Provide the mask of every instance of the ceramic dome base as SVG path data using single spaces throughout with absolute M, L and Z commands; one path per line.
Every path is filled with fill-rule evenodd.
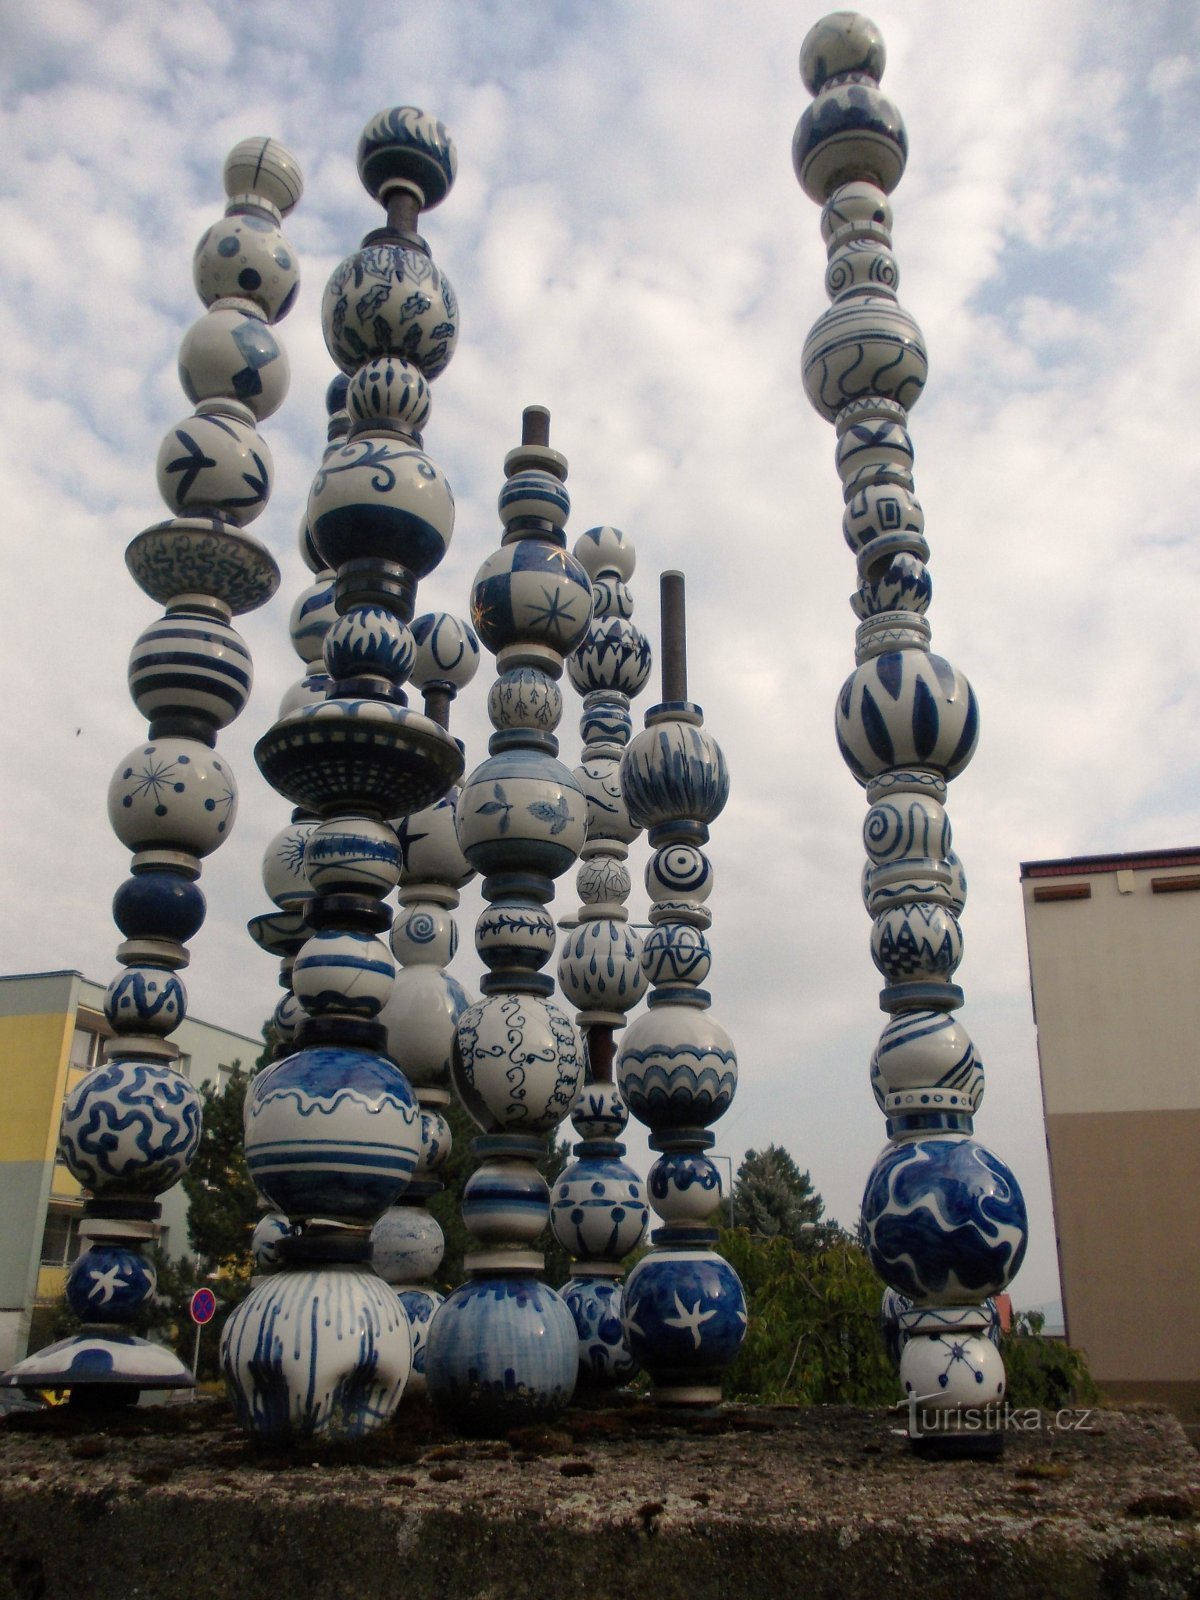
M 30 1354 L 0 1378 L 0 1387 L 118 1389 L 194 1388 L 194 1376 L 172 1351 L 135 1335 L 113 1332 L 104 1334 L 82 1332 Z
M 237 616 L 258 608 L 272 598 L 280 584 L 280 570 L 269 550 L 256 536 L 217 517 L 182 516 L 147 529 L 135 536 L 125 551 L 126 566 L 145 594 L 165 605 L 185 592 L 215 595 Z
M 439 725 L 418 712 L 387 702 L 359 700 L 329 700 L 305 707 L 276 723 L 255 745 L 255 758 L 263 775 L 276 791 L 296 805 L 319 814 L 348 801 L 388 817 L 412 814 L 439 799 L 463 774 L 464 759 L 455 741 Z

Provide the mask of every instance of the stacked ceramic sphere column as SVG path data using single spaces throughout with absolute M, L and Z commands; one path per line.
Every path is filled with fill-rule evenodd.
M 276 1056 L 288 1055 L 304 1013 L 292 989 L 293 961 L 310 936 L 304 913 L 312 891 L 304 865 L 305 844 L 321 818 L 305 808 L 296 808 L 288 824 L 273 837 L 263 853 L 263 885 L 277 910 L 251 918 L 247 926 L 251 937 L 266 953 L 280 958 L 279 984 L 283 991 L 271 1018 Z M 324 665 L 324 640 L 337 617 L 335 601 L 336 576 L 314 547 L 306 509 L 299 530 L 299 552 L 315 579 L 295 598 L 288 627 L 292 644 L 303 665 L 303 676 L 285 692 L 278 711 L 281 718 L 302 706 L 323 701 L 332 682 Z M 325 398 L 329 416 L 326 458 L 343 445 L 351 421 L 345 408 L 347 379 L 340 373 L 330 385 Z
M 398 1202 L 377 1221 L 372 1235 L 374 1268 L 397 1292 L 411 1323 L 414 1351 L 409 1393 L 425 1388 L 426 1331 L 443 1296 L 430 1285 L 444 1256 L 444 1238 L 439 1222 L 427 1209 L 428 1201 L 445 1188 L 439 1173 L 451 1151 L 452 1137 L 444 1112 L 450 1098 L 450 1066 L 457 1021 L 474 999 L 446 969 L 458 949 L 458 931 L 453 917 L 461 889 L 475 874 L 459 847 L 455 819 L 459 789 L 453 788 L 433 806 L 394 822 L 401 849 L 400 912 L 391 929 L 391 948 L 399 964 L 395 984 L 380 1017 L 388 1032 L 388 1051 L 413 1086 L 420 1107 L 421 1149 L 414 1177 Z M 412 623 L 416 652 L 411 681 L 423 691 L 426 713 L 448 728 L 451 701 L 474 677 L 479 661 L 479 644 L 468 625 L 445 613 L 427 613 Z
M 591 529 L 576 542 L 573 552 L 593 581 L 593 620 L 586 639 L 567 663 L 572 684 L 585 696 L 580 728 L 584 744 L 582 764 L 574 773 L 588 801 L 587 837 L 577 878 L 581 903 L 578 926 L 565 938 L 558 964 L 559 987 L 578 1009 L 576 1019 L 586 1042 L 587 1080 L 571 1117 L 581 1141 L 573 1147 L 577 1159 L 555 1181 L 551 1225 L 560 1245 L 578 1259 L 562 1294 L 575 1319 L 580 1343 L 579 1383 L 601 1387 L 626 1382 L 635 1370 L 622 1329 L 621 1262 L 641 1241 L 648 1217 L 642 1181 L 622 1160 L 626 1147 L 618 1142 L 629 1116 L 613 1077 L 615 1034 L 646 991 L 641 938 L 629 925 L 625 903 L 630 890 L 627 854 L 640 829 L 631 821 L 620 787 L 620 762 L 633 730 L 629 704 L 650 676 L 651 652 L 646 636 L 632 622 L 632 600 L 627 586 L 637 562 L 633 545 L 619 529 L 606 526 Z
M 407 1185 L 420 1154 L 420 1113 L 410 1085 L 385 1053 L 387 1033 L 379 1019 L 396 971 L 383 935 L 392 919 L 384 898 L 399 880 L 401 850 L 387 818 L 420 810 L 442 796 L 462 772 L 462 754 L 442 726 L 409 707 L 402 687 L 413 663 L 412 619 L 417 582 L 439 563 L 453 531 L 453 499 L 445 477 L 420 446 L 432 379 L 448 364 L 457 334 L 457 302 L 416 229 L 419 212 L 443 200 L 454 180 L 455 152 L 442 126 L 414 108 L 398 108 L 375 117 L 359 140 L 358 167 L 365 188 L 388 209 L 387 223 L 334 272 L 324 294 L 323 326 L 329 354 L 351 379 L 347 399 L 353 420 L 344 441 L 326 453 L 309 495 L 308 527 L 318 557 L 335 575 L 335 619 L 324 636 L 327 696 L 287 712 L 259 741 L 255 754 L 265 778 L 290 801 L 320 818 L 304 842 L 307 940 L 294 959 L 291 984 L 304 1015 L 295 1032 L 296 1051 L 255 1077 L 246 1101 L 246 1156 L 253 1181 L 292 1226 L 279 1248 L 285 1268 L 255 1288 L 227 1324 L 221 1352 L 226 1376 L 242 1425 L 258 1437 L 287 1441 L 313 1436 L 357 1436 L 388 1420 L 412 1367 L 412 1331 L 399 1299 L 369 1266 L 371 1226 Z
M 720 1173 L 705 1152 L 715 1143 L 709 1127 L 727 1111 L 737 1085 L 736 1053 L 728 1033 L 707 1014 L 711 996 L 701 986 L 710 968 L 708 899 L 713 871 L 703 848 L 729 794 L 728 770 L 721 749 L 704 728 L 701 708 L 687 699 L 683 576 L 667 572 L 662 579 L 662 702 L 646 713 L 645 728 L 629 745 L 621 766 L 621 786 L 631 821 L 646 828 L 654 854 L 647 868 L 653 930 L 644 943 L 644 966 L 652 987 L 647 1012 L 630 1026 L 618 1058 L 617 1079 L 631 1114 L 651 1129 L 650 1146 L 661 1153 L 647 1177 L 651 1204 L 664 1224 L 652 1233 L 654 1248 L 632 1271 L 625 1287 L 624 1326 L 632 1357 L 654 1380 L 657 1398 L 665 1403 L 706 1405 L 720 1401 L 722 1373 L 738 1353 L 746 1328 L 745 1299 L 737 1275 L 713 1248 L 719 1234 L 711 1222 L 721 1197 Z
M 523 443 L 507 455 L 499 508 L 505 531 L 501 547 L 475 576 L 471 619 L 484 646 L 496 654 L 499 676 L 490 692 L 490 757 L 469 776 L 458 803 L 459 840 L 469 864 L 482 873 L 486 906 L 476 926 L 476 947 L 487 970 L 480 984 L 483 998 L 459 1018 L 452 1075 L 459 1098 L 483 1133 L 471 1146 L 481 1163 L 464 1188 L 463 1218 L 481 1247 L 465 1259 L 469 1277 L 436 1311 L 428 1336 L 426 1374 L 432 1400 L 461 1428 L 485 1433 L 553 1414 L 571 1397 L 579 1351 L 574 1319 L 562 1299 L 539 1279 L 544 1258 L 531 1247 L 549 1219 L 549 1190 L 535 1163 L 546 1153 L 546 1138 L 571 1111 L 583 1074 L 581 1046 L 571 1021 L 549 999 L 555 983 L 541 970 L 554 953 L 555 925 L 548 908 L 557 878 L 574 864 L 585 842 L 586 802 L 577 780 L 557 759 L 563 660 L 585 639 L 593 610 L 588 574 L 566 549 L 567 463 L 549 444 L 549 414 L 539 407 L 524 413 Z
M 108 987 L 104 1008 L 114 1036 L 104 1047 L 104 1063 L 81 1081 L 64 1103 L 59 1152 L 74 1177 L 89 1191 L 80 1232 L 88 1245 L 68 1274 L 67 1299 L 86 1326 L 81 1334 L 36 1353 L 10 1373 L 8 1381 L 70 1385 L 73 1398 L 136 1398 L 139 1387 L 191 1386 L 191 1374 L 171 1352 L 128 1332 L 155 1292 L 155 1273 L 142 1250 L 155 1237 L 159 1195 L 183 1175 L 196 1151 L 201 1127 L 199 1096 L 174 1065 L 180 1053 L 169 1037 L 185 1016 L 187 998 L 178 972 L 189 963 L 186 944 L 205 920 L 205 899 L 198 886 L 202 860 L 228 838 L 236 811 L 236 783 L 227 762 L 215 754 L 217 734 L 244 709 L 252 683 L 250 655 L 230 618 L 264 604 L 279 584 L 274 558 L 246 527 L 266 506 L 271 486 L 271 457 L 255 426 L 282 404 L 288 385 L 288 361 L 270 326 L 290 308 L 299 279 L 295 258 L 279 226 L 300 197 L 302 180 L 293 157 L 272 140 L 257 138 L 237 145 L 225 161 L 226 217 L 204 233 L 195 253 L 195 284 L 207 310 L 182 341 L 179 359 L 180 380 L 196 411 L 168 431 L 158 454 L 158 485 L 173 517 L 135 537 L 126 553 L 127 565 L 143 591 L 166 607 L 164 616 L 141 633 L 129 660 L 129 688 L 135 704 L 149 724 L 146 738 L 119 763 L 108 793 L 109 822 L 132 854 L 131 875 L 114 897 L 113 915 L 125 939 L 116 952 L 122 969 Z
M 914 1302 L 900 1313 L 901 1375 L 914 1432 L 960 1452 L 999 1450 L 1003 1435 L 971 1428 L 979 1409 L 1004 1396 L 1004 1364 L 988 1336 L 987 1296 L 1004 1288 L 1019 1268 L 1026 1248 L 1026 1214 L 1019 1186 L 1004 1162 L 971 1138 L 984 1073 L 965 1028 L 952 1016 L 964 999 L 953 979 L 963 951 L 958 917 L 966 894 L 944 807 L 947 784 L 965 768 L 977 745 L 978 711 L 971 685 L 950 663 L 930 653 L 928 548 L 913 483 L 908 413 L 926 382 L 926 356 L 919 328 L 897 301 L 889 195 L 904 172 L 908 143 L 900 114 L 878 88 L 886 54 L 877 28 L 862 16 L 838 12 L 812 28 L 801 50 L 801 76 L 815 100 L 799 121 L 792 150 L 796 173 L 805 192 L 823 207 L 821 224 L 829 259 L 825 285 L 833 303 L 810 332 L 804 351 L 804 385 L 815 408 L 837 428 L 836 462 L 847 502 L 842 528 L 858 563 L 856 668 L 839 695 L 835 724 L 841 753 L 867 795 L 865 899 L 874 921 L 871 953 L 885 980 L 879 1004 L 890 1016 L 872 1061 L 872 1083 L 891 1137 L 868 1179 L 862 1207 L 871 1259 L 890 1289 Z

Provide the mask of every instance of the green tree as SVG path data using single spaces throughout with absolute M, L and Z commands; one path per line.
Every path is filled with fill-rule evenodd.
M 765 1403 L 885 1405 L 896 1400 L 899 1385 L 885 1354 L 878 1326 L 880 1283 L 864 1252 L 835 1225 L 827 1226 L 821 1249 L 800 1249 L 781 1234 L 757 1238 L 745 1229 L 723 1230 L 719 1248 L 738 1273 L 746 1292 L 749 1316 L 746 1340 L 725 1382 L 726 1397 Z
M 733 1207 L 735 1227 L 747 1229 L 754 1236 L 765 1239 L 781 1237 L 798 1246 L 802 1244 L 807 1230 L 820 1223 L 824 1212 L 824 1200 L 813 1188 L 809 1172 L 801 1172 L 791 1155 L 782 1147 L 772 1144 L 762 1151 L 748 1150 L 738 1170 L 733 1189 Z
M 250 1076 L 235 1061 L 222 1088 L 205 1085 L 201 1090 L 203 1131 L 196 1157 L 182 1180 L 189 1202 L 188 1233 L 201 1275 L 217 1277 L 226 1288 L 242 1297 L 248 1284 L 251 1268 L 249 1241 L 259 1214 L 258 1194 L 246 1168 L 243 1144 L 243 1108 Z

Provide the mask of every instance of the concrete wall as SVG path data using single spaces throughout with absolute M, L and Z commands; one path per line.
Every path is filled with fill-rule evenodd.
M 1200 1161 L 1200 850 L 1027 863 L 1021 872 L 1068 1339 L 1086 1350 L 1094 1377 L 1121 1397 L 1186 1398 L 1200 1420 Z

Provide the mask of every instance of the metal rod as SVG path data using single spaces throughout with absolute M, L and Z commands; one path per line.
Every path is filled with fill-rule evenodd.
M 673 570 L 662 573 L 660 577 L 661 651 L 662 667 L 662 697 L 665 702 L 687 701 L 686 621 L 685 580 L 682 572 Z
M 522 415 L 522 444 L 545 447 L 549 447 L 550 427 L 550 412 L 546 406 L 534 405 L 524 408 Z

